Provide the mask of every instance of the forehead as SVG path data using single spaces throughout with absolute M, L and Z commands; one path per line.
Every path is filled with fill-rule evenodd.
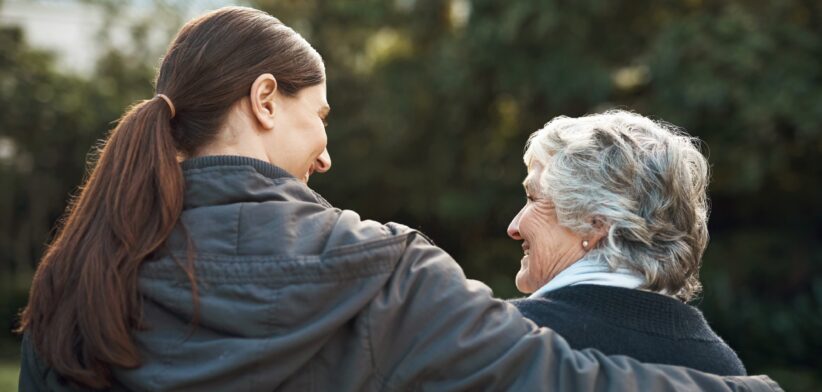
M 538 194 L 540 190 L 539 178 L 543 170 L 543 167 L 541 163 L 534 160 L 528 167 L 528 173 L 523 183 L 525 190 L 530 194 Z
M 323 106 L 328 106 L 326 91 L 326 83 L 323 81 L 322 83 L 312 86 L 304 88 L 297 93 L 297 98 L 307 103 Z
M 523 182 L 523 185 L 527 193 L 532 195 L 539 194 L 540 187 L 539 184 L 539 173 L 534 171 L 529 170 L 528 174 Z

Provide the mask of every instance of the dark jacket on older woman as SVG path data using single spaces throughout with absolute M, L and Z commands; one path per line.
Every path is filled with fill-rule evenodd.
M 601 285 L 579 284 L 550 291 L 537 298 L 520 299 L 511 301 L 523 315 L 532 320 L 538 325 L 551 328 L 563 336 L 574 349 L 594 348 L 610 355 L 627 355 L 645 362 L 685 366 L 720 375 L 746 375 L 746 370 L 736 354 L 710 327 L 699 310 L 672 297 L 646 291 Z

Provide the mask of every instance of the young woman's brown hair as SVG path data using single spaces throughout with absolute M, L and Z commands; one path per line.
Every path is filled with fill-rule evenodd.
M 276 78 L 279 92 L 291 97 L 303 88 L 324 82 L 324 68 L 321 57 L 302 37 L 270 15 L 250 8 L 228 7 L 210 13 L 191 21 L 182 28 L 164 56 L 156 81 L 156 92 L 168 97 L 173 106 L 159 95 L 136 104 L 123 116 L 102 147 L 90 175 L 67 212 L 59 232 L 44 254 L 32 284 L 28 305 L 22 313 L 20 331 L 29 335 L 39 356 L 59 374 L 78 384 L 94 388 L 110 386 L 110 367 L 136 367 L 140 365 L 139 353 L 131 335 L 132 330 L 141 328 L 141 301 L 137 286 L 138 270 L 142 261 L 161 247 L 178 222 L 183 206 L 183 177 L 178 161 L 178 156 L 190 156 L 213 139 L 231 107 L 247 94 L 258 75 L 269 73 Z M 190 265 L 189 273 L 196 301 L 196 285 Z

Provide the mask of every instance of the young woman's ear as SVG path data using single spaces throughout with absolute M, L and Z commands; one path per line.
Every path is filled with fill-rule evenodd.
M 276 113 L 276 103 L 275 99 L 277 94 L 277 82 L 272 74 L 266 73 L 257 77 L 251 86 L 250 95 L 250 104 L 252 112 L 262 129 L 271 130 L 274 128 L 274 117 Z

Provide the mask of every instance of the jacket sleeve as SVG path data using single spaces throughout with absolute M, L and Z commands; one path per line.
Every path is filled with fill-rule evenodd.
M 20 371 L 18 385 L 18 391 L 22 392 L 37 391 L 64 392 L 75 392 L 92 391 L 88 389 L 69 383 L 46 364 L 38 355 L 28 333 L 24 333 L 21 345 L 21 354 Z M 112 391 L 121 389 L 111 388 Z
M 681 367 L 643 364 L 624 356 L 607 356 L 592 349 L 573 351 L 561 336 L 546 328 L 538 328 L 524 317 L 511 305 L 492 297 L 491 290 L 482 283 L 466 279 L 461 269 L 450 256 L 416 232 L 408 236 L 407 247 L 386 287 L 369 306 L 367 316 L 372 363 L 383 390 L 584 390 L 588 391 L 643 390 L 708 390 L 712 391 L 743 390 L 769 391 L 781 389 L 767 377 L 720 377 Z
M 29 338 L 28 334 L 24 334 L 21 346 L 21 355 L 20 370 L 18 384 L 18 391 L 36 391 L 47 390 L 44 381 L 41 367 L 38 365 L 36 356 Z

